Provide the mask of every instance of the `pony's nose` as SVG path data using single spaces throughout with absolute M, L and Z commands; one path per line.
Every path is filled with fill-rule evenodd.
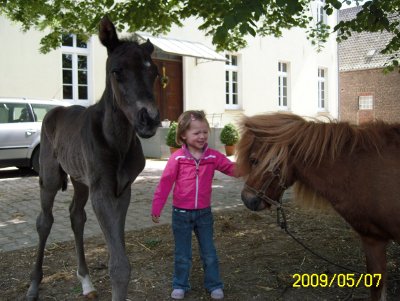
M 255 196 L 250 196 L 244 192 L 242 190 L 241 197 L 241 198 L 243 202 L 247 208 L 253 211 L 258 211 L 260 207 L 261 201 L 260 199 Z

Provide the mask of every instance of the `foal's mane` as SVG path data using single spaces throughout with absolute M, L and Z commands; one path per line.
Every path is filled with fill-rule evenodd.
M 356 151 L 362 150 L 378 152 L 395 134 L 397 142 L 400 134 L 400 124 L 390 125 L 378 121 L 359 126 L 351 125 L 346 122 L 324 122 L 314 118 L 307 120 L 297 115 L 286 113 L 273 113 L 241 118 L 240 126 L 241 138 L 237 146 L 237 163 L 239 173 L 244 176 L 248 174 L 250 170 L 249 158 L 254 157 L 259 160 L 253 176 L 261 176 L 264 172 L 273 170 L 279 166 L 283 178 L 287 173 L 288 164 L 299 163 L 304 167 L 317 166 L 323 161 L 333 160 L 342 155 L 349 155 Z M 252 148 L 254 142 L 259 142 L 256 149 Z

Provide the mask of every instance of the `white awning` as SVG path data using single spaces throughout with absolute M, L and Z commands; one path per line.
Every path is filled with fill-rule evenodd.
M 181 40 L 169 38 L 161 37 L 155 37 L 145 33 L 136 33 L 136 35 L 145 40 L 149 39 L 153 45 L 165 52 L 171 54 L 179 55 L 198 58 L 209 60 L 220 61 L 226 61 L 225 56 L 218 53 L 204 45 L 198 42 L 192 42 Z

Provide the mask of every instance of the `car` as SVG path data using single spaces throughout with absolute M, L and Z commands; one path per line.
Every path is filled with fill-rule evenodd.
M 42 100 L 22 98 L 0 98 L 0 168 L 15 166 L 21 169 L 26 168 L 31 168 L 39 173 L 39 163 L 40 141 L 41 125 L 44 117 L 48 111 L 58 106 L 69 106 L 70 104 L 64 101 L 50 100 Z

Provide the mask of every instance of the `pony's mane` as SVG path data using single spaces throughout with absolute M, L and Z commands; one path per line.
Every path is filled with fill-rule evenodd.
M 314 118 L 307 120 L 297 115 L 286 113 L 273 113 L 241 118 L 240 127 L 241 137 L 237 147 L 237 164 L 239 173 L 244 176 L 248 174 L 250 170 L 249 158 L 254 157 L 258 159 L 258 164 L 253 176 L 261 176 L 264 172 L 273 170 L 279 166 L 282 178 L 286 176 L 288 164 L 296 162 L 300 163 L 305 167 L 319 165 L 322 161 L 333 160 L 343 154 L 349 154 L 361 150 L 371 150 L 379 152 L 384 144 L 396 137 L 395 141 L 399 141 L 400 131 L 400 124 L 389 125 L 379 121 L 357 126 L 344 122 L 324 122 Z M 257 149 L 251 148 L 256 141 Z

